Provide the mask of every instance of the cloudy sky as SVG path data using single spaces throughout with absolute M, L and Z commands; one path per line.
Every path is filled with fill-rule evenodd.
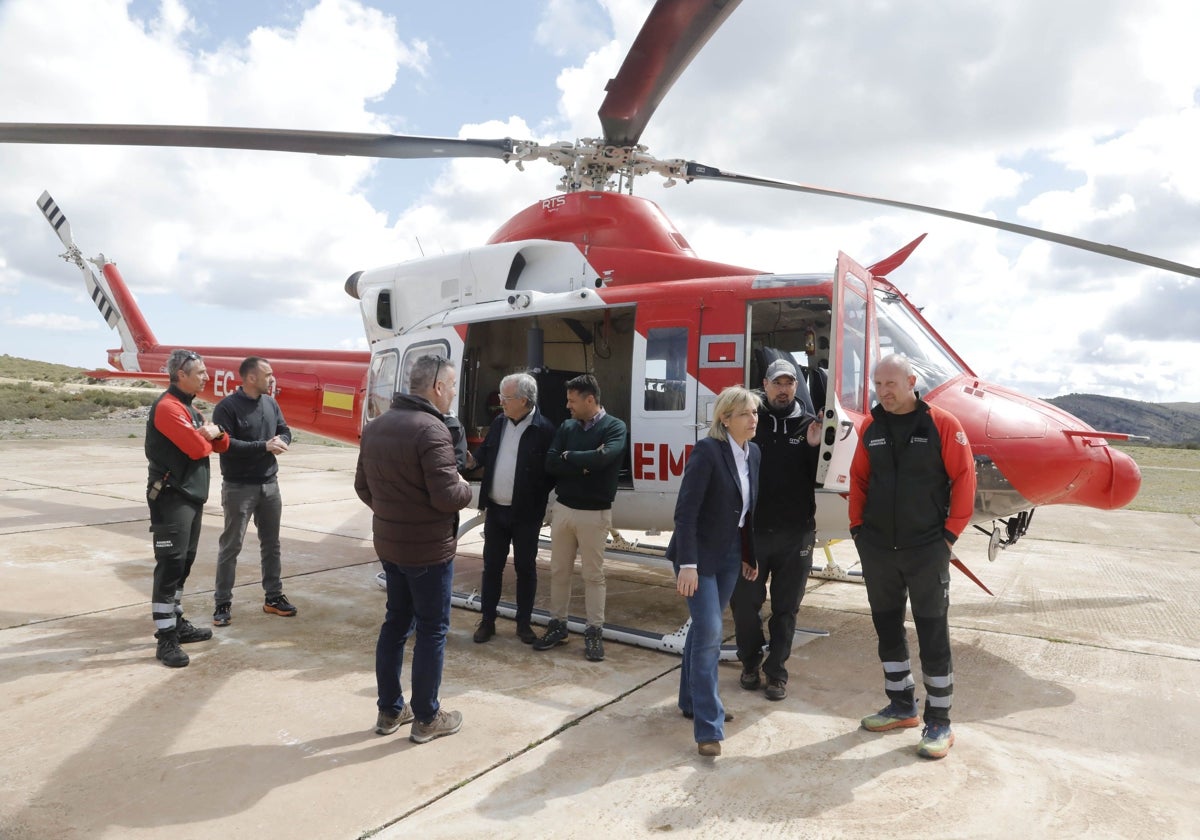
M 961 0 L 745 0 L 671 91 L 641 140 L 658 157 L 691 159 L 736 171 L 990 215 L 1200 266 L 1200 5 L 1190 0 Z M 160 339 L 167 343 L 365 348 L 356 304 L 341 291 L 346 276 L 357 270 L 480 244 L 516 210 L 552 194 L 559 174 L 544 163 L 520 172 L 497 161 L 409 162 L 226 151 L 0 146 L 0 353 L 95 368 L 118 341 L 86 298 L 77 270 L 56 258 L 62 249 L 34 204 L 47 188 L 68 216 L 82 250 L 115 259 Z M 604 83 L 613 75 L 651 5 L 647 0 L 546 0 L 542 2 L 351 0 L 0 0 L 0 121 L 202 124 L 557 140 L 596 136 Z M 840 249 L 867 265 L 926 231 L 929 238 L 893 277 L 978 375 L 1041 397 L 1082 391 L 1154 401 L 1200 401 L 1200 281 L 964 224 L 835 200 L 705 182 L 666 188 L 647 177 L 636 190 L 660 204 L 702 257 L 778 272 L 830 271 Z

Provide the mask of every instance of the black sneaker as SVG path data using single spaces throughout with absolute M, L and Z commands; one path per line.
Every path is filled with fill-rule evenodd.
M 787 692 L 786 687 L 786 683 L 781 680 L 775 679 L 768 679 L 765 694 L 766 699 L 773 701 L 779 701 L 785 699 Z
M 177 631 L 166 631 L 156 635 L 158 639 L 156 653 L 156 658 L 168 667 L 175 668 L 187 667 L 191 659 L 180 647 Z
M 179 615 L 176 626 L 178 643 L 182 644 L 206 641 L 212 639 L 212 630 L 209 628 L 198 628 L 185 618 Z
M 212 621 L 213 625 L 219 627 L 228 626 L 231 622 L 231 604 L 227 603 L 217 604 L 214 612 Z
M 568 629 L 565 621 L 557 619 L 551 619 L 548 625 L 546 633 L 543 636 L 533 643 L 533 650 L 542 651 L 567 643 L 568 639 Z
M 281 594 L 280 595 L 266 599 L 263 608 L 264 613 L 287 617 L 295 616 L 297 613 L 297 608 L 288 601 L 285 595 Z
M 744 689 L 750 691 L 754 691 L 760 688 L 761 684 L 761 674 L 757 667 L 750 669 L 744 668 L 739 679 L 740 686 Z
M 584 652 L 585 658 L 589 661 L 602 661 L 604 658 L 604 652 L 602 638 L 602 628 L 598 627 L 590 626 L 585 629 L 584 639 L 585 647 Z
M 476 643 L 485 643 L 491 639 L 495 633 L 495 622 L 484 619 L 480 619 L 473 634 L 473 641 Z

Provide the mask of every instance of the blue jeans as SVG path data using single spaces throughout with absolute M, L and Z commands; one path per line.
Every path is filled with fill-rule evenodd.
M 732 542 L 715 575 L 699 575 L 697 589 L 687 601 L 691 622 L 683 653 L 678 704 L 681 711 L 694 713 L 694 735 L 697 743 L 724 740 L 724 708 L 718 693 L 718 676 L 720 649 L 723 637 L 723 615 L 741 571 L 741 539 Z
M 446 635 L 449 630 L 453 573 L 453 560 L 443 564 L 415 567 L 404 567 L 382 561 L 387 583 L 387 608 L 385 620 L 381 627 L 376 649 L 376 673 L 379 711 L 398 713 L 405 705 L 400 681 L 407 638 L 415 631 L 416 636 L 413 647 L 410 704 L 417 721 L 427 722 L 434 718 L 440 708 L 438 696 L 442 674 Z

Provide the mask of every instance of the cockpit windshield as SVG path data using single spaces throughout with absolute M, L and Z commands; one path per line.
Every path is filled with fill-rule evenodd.
M 937 338 L 914 316 L 906 302 L 894 293 L 876 287 L 876 322 L 878 334 L 880 358 L 893 353 L 902 353 L 909 358 L 914 373 L 917 377 L 916 389 L 921 395 L 925 395 L 954 377 L 966 372 Z

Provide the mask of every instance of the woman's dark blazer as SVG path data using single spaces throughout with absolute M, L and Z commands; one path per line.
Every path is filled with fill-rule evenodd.
M 742 507 L 741 485 L 730 443 L 709 436 L 697 442 L 687 461 L 674 513 L 674 532 L 665 554 L 673 563 L 677 574 L 681 563 L 696 563 L 698 574 L 713 575 L 737 533 Z M 750 505 L 742 535 L 742 560 L 756 567 L 752 525 L 754 507 L 757 501 L 759 471 L 761 456 L 758 446 L 751 441 L 748 445 Z

